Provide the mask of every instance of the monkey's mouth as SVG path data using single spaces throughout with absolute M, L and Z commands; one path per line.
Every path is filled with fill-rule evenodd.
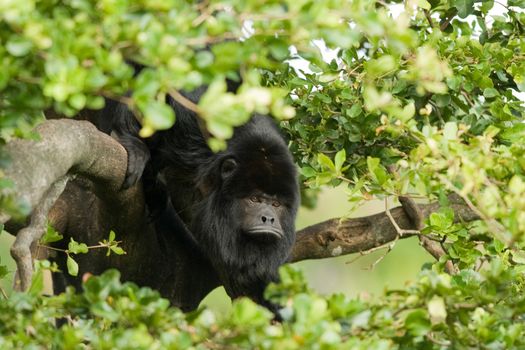
M 256 226 L 244 231 L 245 234 L 250 237 L 258 240 L 269 241 L 273 241 L 282 239 L 283 235 L 282 231 L 278 229 L 273 227 L 263 226 Z

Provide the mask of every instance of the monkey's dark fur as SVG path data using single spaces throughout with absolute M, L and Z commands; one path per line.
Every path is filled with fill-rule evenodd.
M 258 303 L 268 306 L 275 311 L 275 307 L 263 299 L 263 292 L 268 283 L 278 279 L 277 269 L 286 261 L 295 238 L 294 224 L 299 200 L 299 193 L 294 163 L 286 144 L 273 120 L 269 116 L 256 115 L 246 124 L 236 129 L 225 151 L 215 153 L 210 150 L 201 132 L 195 114 L 169 98 L 168 102 L 176 113 L 176 123 L 171 129 L 158 132 L 151 138 L 143 140 L 137 136 L 140 126 L 131 112 L 124 105 L 110 100 L 100 115 L 100 122 L 113 118 L 111 124 L 97 125 L 106 132 L 113 131 L 128 152 L 128 172 L 124 186 L 130 186 L 140 178 L 145 167 L 143 182 L 147 204 L 159 239 L 164 241 L 165 253 L 170 255 L 169 240 L 177 240 L 210 262 L 230 297 L 248 296 Z M 205 91 L 204 87 L 184 95 L 196 103 Z

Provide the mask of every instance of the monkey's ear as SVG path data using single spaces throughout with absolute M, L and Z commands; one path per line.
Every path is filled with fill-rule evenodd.
M 196 179 L 195 180 L 196 187 L 203 196 L 207 196 L 213 189 L 215 186 L 216 188 L 219 181 L 218 166 L 216 159 L 210 163 L 206 164 L 205 163 L 199 171 Z
M 223 180 L 227 178 L 232 175 L 235 170 L 237 169 L 238 165 L 237 161 L 233 158 L 227 158 L 222 162 L 221 167 L 221 177 Z

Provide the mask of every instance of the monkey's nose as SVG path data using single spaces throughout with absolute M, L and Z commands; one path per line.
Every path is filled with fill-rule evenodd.
M 267 216 L 263 216 L 265 215 L 261 216 L 261 219 L 263 223 L 267 223 L 267 220 L 271 226 L 272 225 L 273 225 L 275 221 L 275 218 Z

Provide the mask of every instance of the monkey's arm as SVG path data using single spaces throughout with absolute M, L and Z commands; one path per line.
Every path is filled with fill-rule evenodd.
M 202 252 L 197 242 L 189 230 L 176 212 L 169 198 L 168 197 L 168 202 L 163 211 L 156 214 L 153 220 L 155 228 L 162 250 L 167 254 L 170 243 L 173 244 L 174 242 L 181 243 L 190 250 L 197 252 Z
M 151 166 L 147 166 L 145 170 L 143 178 L 143 182 L 146 204 L 148 208 L 150 220 L 153 222 L 161 248 L 167 254 L 170 245 L 175 244 L 181 244 L 195 252 L 202 253 L 200 246 L 186 225 L 176 211 L 169 196 L 166 184 L 160 179 L 158 174 L 153 170 Z
M 97 126 L 104 132 L 111 133 L 117 138 L 119 142 L 127 151 L 128 161 L 126 176 L 122 188 L 126 189 L 138 182 L 142 175 L 145 167 L 151 157 L 149 149 L 144 140 L 139 137 L 140 125 L 133 113 L 125 104 L 112 100 L 106 99 L 106 106 L 100 113 L 99 122 Z M 110 127 L 104 128 L 102 122 Z

